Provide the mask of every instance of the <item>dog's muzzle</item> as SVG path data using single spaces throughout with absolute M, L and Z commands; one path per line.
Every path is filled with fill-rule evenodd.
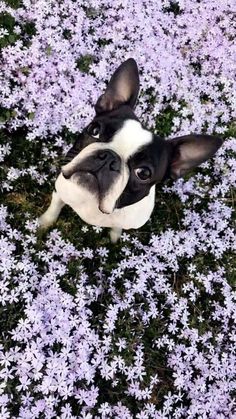
M 115 172 L 120 172 L 121 168 L 121 159 L 117 153 L 111 150 L 106 149 L 102 150 L 99 150 L 91 155 L 87 157 L 77 164 L 77 165 L 62 169 L 62 173 L 65 179 L 71 179 L 72 175 L 78 172 L 86 172 L 94 174 L 97 177 L 103 182 L 103 177 L 107 175 L 109 179 Z
M 113 212 L 115 206 L 114 195 L 116 183 L 121 176 L 121 172 L 122 162 L 120 156 L 115 151 L 108 149 L 100 149 L 83 159 L 75 165 L 70 167 L 63 167 L 62 172 L 64 178 L 68 179 L 72 178 L 72 181 L 82 185 L 92 193 L 98 195 L 99 209 L 104 213 L 109 213 Z

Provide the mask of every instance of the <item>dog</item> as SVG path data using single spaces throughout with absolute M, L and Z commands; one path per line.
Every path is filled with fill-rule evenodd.
M 43 229 L 51 226 L 57 219 L 63 206 L 67 204 L 88 224 L 111 228 L 110 236 L 112 242 L 116 242 L 119 238 L 123 229 L 138 229 L 148 221 L 154 208 L 155 202 L 155 187 L 169 178 L 178 179 L 213 156 L 222 144 L 222 139 L 208 135 L 188 135 L 166 140 L 151 132 L 141 124 L 134 111 L 139 91 L 139 74 L 136 62 L 133 58 L 129 58 L 118 67 L 112 76 L 103 94 L 99 97 L 95 106 L 95 116 L 91 123 L 81 132 L 66 156 L 64 164 L 55 183 L 55 188 L 49 208 L 39 219 L 39 224 Z

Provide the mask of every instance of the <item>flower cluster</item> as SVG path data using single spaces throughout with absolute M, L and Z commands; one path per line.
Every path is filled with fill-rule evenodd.
M 233 56 L 234 24 L 231 0 L 192 2 L 188 0 L 97 1 L 63 0 L 24 0 L 15 8 L 0 2 L 0 13 L 4 18 L 5 26 L 0 32 L 0 43 L 3 47 L 0 69 L 0 102 L 3 107 L 0 117 L 2 127 L 0 153 L 2 189 L 5 193 L 5 201 L 0 207 L 0 418 L 5 418 L 120 419 L 166 419 L 171 418 L 234 419 L 236 407 L 234 403 L 236 355 L 236 331 L 235 324 L 236 298 L 234 290 L 236 241 L 233 220 L 234 189 L 236 185 L 236 141 L 233 137 L 235 109 L 233 102 L 235 87 Z M 101 228 L 83 225 L 73 213 L 63 212 L 57 227 L 46 233 L 38 233 L 36 218 L 44 201 L 41 195 L 51 190 L 51 179 L 55 177 L 58 159 L 73 137 L 94 115 L 93 105 L 116 66 L 130 55 L 137 60 L 141 73 L 142 88 L 137 113 L 148 126 L 161 134 L 181 134 L 196 131 L 224 133 L 227 138 L 212 161 L 203 164 L 193 176 L 157 188 L 157 203 L 151 221 L 138 232 L 123 232 L 120 243 L 114 248 Z
M 230 279 L 234 276 L 230 269 L 235 243 L 231 222 L 232 210 L 220 195 L 226 196 L 235 183 L 236 168 L 229 157 L 236 145 L 235 140 L 229 140 L 216 158 L 214 164 L 216 190 L 220 191 L 214 201 L 206 197 L 209 179 L 193 176 L 191 192 L 185 200 L 185 205 L 179 229 L 167 228 L 161 233 L 153 234 L 147 244 L 125 233 L 122 237 L 120 256 L 113 260 L 113 268 L 108 270 L 110 254 L 109 248 L 78 247 L 63 238 L 57 229 L 52 230 L 45 243 L 38 247 L 36 222 L 26 221 L 24 232 L 12 227 L 11 215 L 5 206 L 1 206 L 1 301 L 3 313 L 10 313 L 20 306 L 21 311 L 12 328 L 4 332 L 4 339 L 7 343 L 0 347 L 1 378 L 2 382 L 0 400 L 3 417 L 11 417 L 11 405 L 19 408 L 18 418 L 38 418 L 42 414 L 49 418 L 58 415 L 63 418 L 125 418 L 132 418 L 135 411 L 138 418 L 195 418 L 199 417 L 220 418 L 233 417 L 233 400 L 230 395 L 235 389 L 235 329 L 233 324 L 236 302 Z M 81 230 L 80 234 L 86 238 L 86 234 L 101 234 L 99 229 L 88 227 Z M 225 172 L 217 180 L 219 159 Z M 190 209 L 195 199 L 199 200 L 194 210 Z M 199 199 L 199 186 L 205 191 Z M 184 191 L 189 181 L 185 181 L 183 187 Z M 203 260 L 209 261 L 206 267 Z
M 234 64 L 234 15 L 231 1 L 204 0 L 200 2 L 178 1 L 178 11 L 172 11 L 171 2 L 167 0 L 152 1 L 148 0 L 136 1 L 114 2 L 89 0 L 84 7 L 81 1 L 71 1 L 23 0 L 20 8 L 12 9 L 1 4 L 1 10 L 7 11 L 15 20 L 16 43 L 3 49 L 0 78 L 1 82 L 0 102 L 5 108 L 14 110 L 10 126 L 14 128 L 23 124 L 29 127 L 28 138 L 43 137 L 56 133 L 66 126 L 71 132 L 77 132 L 85 123 L 90 121 L 93 114 L 93 105 L 104 87 L 104 83 L 117 65 L 130 56 L 136 58 L 141 72 L 142 94 L 139 103 L 138 112 L 145 122 L 155 125 L 155 119 L 164 108 L 171 106 L 174 113 L 173 132 L 200 131 L 204 128 L 211 132 L 215 129 L 220 133 L 235 115 L 234 96 L 235 89 Z M 154 104 L 150 107 L 150 98 Z

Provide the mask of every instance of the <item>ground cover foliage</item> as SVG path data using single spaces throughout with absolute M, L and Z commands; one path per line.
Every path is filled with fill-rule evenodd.
M 1 197 L 0 216 L 0 418 L 139 418 L 206 418 L 219 419 L 235 417 L 234 395 L 235 391 L 235 214 L 236 152 L 234 52 L 235 28 L 234 1 L 130 1 L 11 0 L 0 3 L 0 86 L 0 162 Z M 138 231 L 126 231 L 117 245 L 109 243 L 107 230 L 85 225 L 69 208 L 65 208 L 56 226 L 47 232 L 38 232 L 36 219 L 47 206 L 61 157 L 76 138 L 77 133 L 94 115 L 93 107 L 107 80 L 119 63 L 130 56 L 137 60 L 141 75 L 141 91 L 136 113 L 148 128 L 163 136 L 205 132 L 222 136 L 226 141 L 215 157 L 186 178 L 157 188 L 156 208 L 149 222 Z

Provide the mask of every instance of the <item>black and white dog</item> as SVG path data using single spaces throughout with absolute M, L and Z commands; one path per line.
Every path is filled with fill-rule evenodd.
M 56 181 L 51 203 L 48 209 L 39 219 L 39 223 L 42 228 L 48 227 L 56 221 L 63 206 L 67 204 L 86 222 L 93 225 L 111 228 L 111 239 L 114 243 L 120 236 L 122 229 L 139 228 L 148 221 L 155 205 L 155 185 L 160 183 L 169 177 L 176 179 L 184 175 L 191 169 L 199 165 L 213 156 L 222 143 L 222 139 L 207 135 L 189 135 L 167 140 L 161 138 L 143 127 L 133 111 L 137 100 L 139 89 L 139 75 L 137 65 L 134 59 L 129 59 L 120 65 L 113 75 L 103 95 L 100 96 L 95 106 L 96 115 L 92 121 L 78 136 L 77 140 L 66 156 L 66 163 Z

